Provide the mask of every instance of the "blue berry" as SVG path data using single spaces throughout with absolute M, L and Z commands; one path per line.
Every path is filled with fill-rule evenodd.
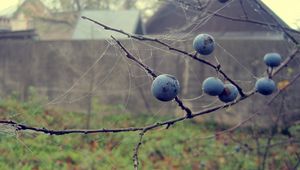
M 263 95 L 269 95 L 273 93 L 276 89 L 276 86 L 274 81 L 268 78 L 261 78 L 256 81 L 255 87 L 258 92 Z
M 224 87 L 224 89 L 222 93 L 218 96 L 220 100 L 226 103 L 234 101 L 237 97 L 238 95 L 238 91 L 237 87 L 232 84 L 225 84 Z
M 216 96 L 220 95 L 223 91 L 224 90 L 224 86 L 223 82 L 219 79 L 214 77 L 210 77 L 206 79 L 205 79 L 203 83 L 202 84 L 202 88 L 205 93 L 211 96 Z
M 200 35 L 196 36 L 193 42 L 193 46 L 196 51 L 200 54 L 204 55 L 208 55 L 212 53 L 214 49 L 214 41 L 213 37 L 207 34 L 198 34 Z
M 155 78 L 153 82 L 152 83 L 151 89 L 153 96 L 157 98 L 159 100 L 164 102 L 173 100 L 178 94 L 180 89 L 180 86 L 178 81 L 174 76 L 166 74 L 162 74 Z
M 277 53 L 267 53 L 264 57 L 264 61 L 267 66 L 272 67 L 276 67 L 280 65 L 282 60 L 281 56 Z

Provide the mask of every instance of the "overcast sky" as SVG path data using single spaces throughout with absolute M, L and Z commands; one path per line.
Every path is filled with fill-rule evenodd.
M 263 0 L 269 7 L 283 19 L 286 23 L 295 28 L 296 26 L 297 21 L 299 26 L 300 26 L 300 0 Z M 0 0 L 0 11 L 2 11 L 12 6 L 17 5 L 17 4 L 19 0 Z

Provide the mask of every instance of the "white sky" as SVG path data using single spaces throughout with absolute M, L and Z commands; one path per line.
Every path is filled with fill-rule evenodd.
M 296 23 L 298 22 L 299 27 L 300 25 L 300 0 L 263 0 L 274 12 L 278 14 L 278 16 L 282 18 L 285 22 L 294 28 L 296 27 Z M 12 6 L 17 5 L 20 0 L 0 0 L 0 12 Z
M 272 10 L 288 24 L 292 27 L 295 28 L 297 22 L 300 27 L 300 0 L 263 0 L 263 2 L 267 4 Z
M 0 10 L 2 10 L 6 8 L 17 4 L 18 0 L 1 0 L 0 5 Z

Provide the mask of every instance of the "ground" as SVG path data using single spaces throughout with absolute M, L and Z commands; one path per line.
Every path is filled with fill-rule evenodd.
M 26 131 L 19 132 L 15 133 L 13 129 L 7 126 L 0 126 L 0 169 L 36 170 L 59 169 L 73 170 L 92 169 L 133 169 L 133 159 L 132 161 L 133 150 L 138 140 L 138 132 L 123 133 L 115 134 L 105 134 L 83 135 L 77 134 L 58 136 L 52 136 Z M 141 169 L 158 169 L 162 170 L 166 169 L 185 169 L 190 170 L 204 169 L 208 170 L 212 169 L 233 170 L 239 169 L 248 170 L 257 169 L 262 164 L 263 156 L 257 156 L 256 142 L 250 134 L 249 130 L 245 129 L 240 129 L 232 133 L 223 135 L 215 136 L 215 132 L 227 127 L 210 122 L 201 123 L 190 120 L 179 123 L 167 129 L 161 128 L 147 133 L 144 138 L 139 157 Z M 13 98 L 0 101 L 0 119 L 9 118 L 28 125 L 58 129 L 85 128 L 86 114 L 45 109 L 38 103 L 32 102 L 20 102 Z M 174 117 L 174 115 L 166 115 L 136 114 L 124 113 L 122 106 L 101 106 L 101 111 L 104 115 L 99 112 L 92 115 L 91 128 L 116 127 L 142 126 Z M 289 140 L 287 137 L 278 133 L 272 142 L 273 146 L 267 160 L 267 164 L 268 169 L 287 169 L 288 166 L 293 167 L 297 164 L 296 152 L 299 152 L 299 145 L 287 143 L 280 144 L 280 142 Z M 266 145 L 266 141 L 264 133 L 260 133 L 259 144 L 260 142 L 260 152 L 264 151 Z M 297 126 L 290 130 L 294 133 L 300 130 L 300 126 Z M 209 136 L 213 136 L 210 138 L 204 138 Z

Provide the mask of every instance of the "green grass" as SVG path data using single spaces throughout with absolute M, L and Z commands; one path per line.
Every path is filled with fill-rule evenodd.
M 75 134 L 59 136 L 52 136 L 28 131 L 16 132 L 11 128 L 2 125 L 0 128 L 0 169 L 7 170 L 13 169 L 22 170 L 55 170 L 108 169 L 119 169 L 124 170 L 129 169 L 133 169 L 133 164 L 132 157 L 134 148 L 139 139 L 138 132 L 107 134 L 99 134 L 85 135 Z M 194 170 L 201 169 L 211 169 L 234 170 L 239 169 L 248 170 L 257 169 L 261 162 L 261 156 L 257 156 L 255 142 L 248 133 L 247 131 L 238 131 L 231 135 L 223 135 L 216 138 L 206 139 L 200 139 L 203 137 L 213 135 L 219 127 L 212 123 L 198 123 L 194 121 L 185 121 L 171 126 L 168 130 L 161 128 L 148 132 L 144 137 L 139 156 L 142 169 L 150 170 L 155 169 L 165 170 L 174 169 Z M 0 101 L 0 119 L 12 119 L 29 125 L 54 129 L 64 129 L 85 128 L 86 124 L 86 114 L 42 109 L 38 103 L 20 103 L 12 98 Z M 142 126 L 169 119 L 175 117 L 171 115 L 154 116 L 150 114 L 134 114 L 124 113 L 121 107 L 115 106 L 102 106 L 97 114 L 92 114 L 91 124 L 91 128 L 105 128 L 137 126 Z M 293 152 L 298 151 L 299 146 L 294 144 L 282 145 L 272 149 L 266 165 L 277 167 L 274 169 L 282 169 L 288 162 L 292 165 L 296 164 L 296 158 Z M 248 150 L 246 147 L 236 148 L 242 144 L 232 141 L 230 136 L 234 137 L 234 139 L 250 146 L 254 150 Z M 288 138 L 278 135 L 272 143 L 277 143 Z M 262 135 L 259 141 L 262 147 L 266 142 Z M 105 116 L 99 113 L 105 113 Z

